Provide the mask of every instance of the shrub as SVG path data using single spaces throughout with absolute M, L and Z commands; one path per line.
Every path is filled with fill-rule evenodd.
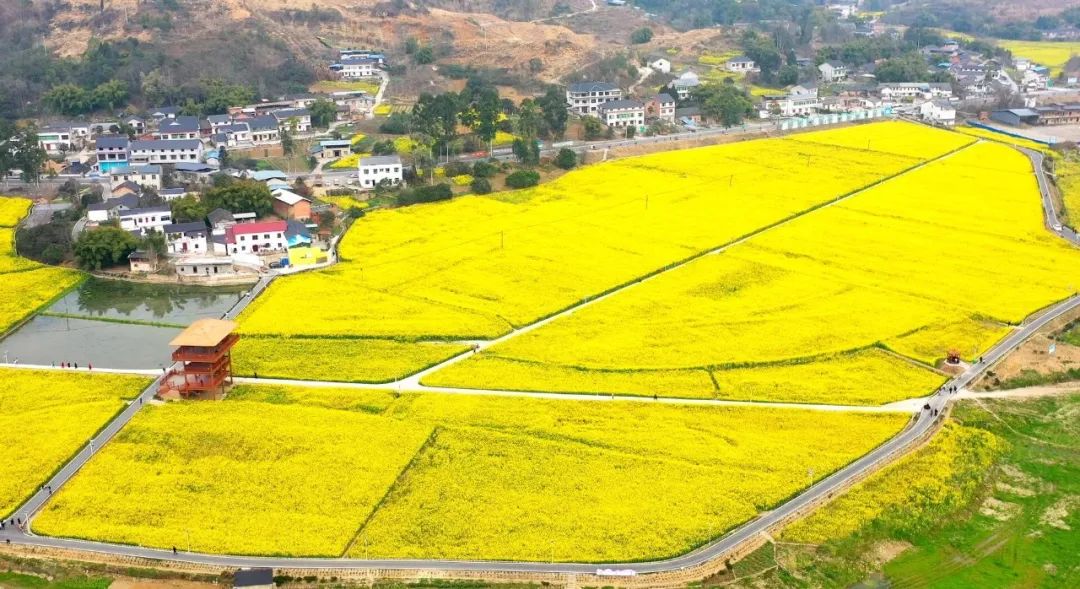
M 507 176 L 505 183 L 508 188 L 518 189 L 535 186 L 539 183 L 540 176 L 538 172 L 531 170 L 519 170 Z
M 420 186 L 403 191 L 399 197 L 398 202 L 405 205 L 440 201 L 450 199 L 453 195 L 450 185 L 445 183 L 441 183 L 431 186 Z
M 568 148 L 561 148 L 557 154 L 555 161 L 556 166 L 565 170 L 571 169 L 577 165 L 577 156 L 575 152 Z
M 446 176 L 452 177 L 470 174 L 470 167 L 467 162 L 453 161 L 444 165 L 444 168 Z
M 497 164 L 487 161 L 477 161 L 473 166 L 472 175 L 477 178 L 490 178 L 500 171 Z
M 493 190 L 490 182 L 487 178 L 477 177 L 472 180 L 471 189 L 474 194 L 488 194 Z

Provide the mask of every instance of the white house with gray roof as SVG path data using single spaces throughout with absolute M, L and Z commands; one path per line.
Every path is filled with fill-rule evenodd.
M 166 119 L 160 122 L 158 130 L 155 134 L 158 139 L 167 140 L 175 140 L 198 139 L 200 135 L 200 125 L 198 117 L 188 116 L 179 116 L 171 119 Z
M 130 142 L 130 163 L 134 165 L 141 164 L 159 164 L 183 162 L 199 162 L 204 148 L 201 140 L 195 139 L 186 140 L 138 140 Z
M 570 111 L 583 115 L 596 115 L 600 106 L 605 103 L 623 98 L 623 90 L 614 84 L 603 82 L 586 82 L 582 83 L 569 84 L 567 91 L 567 103 Z
M 403 180 L 403 167 L 400 157 L 396 155 L 388 156 L 374 156 L 360 159 L 358 165 L 358 175 L 361 187 L 365 189 L 373 189 L 385 180 L 395 186 L 400 185 Z
M 605 103 L 599 107 L 598 113 L 601 120 L 608 126 L 614 128 L 630 127 L 639 128 L 644 127 L 646 106 L 643 102 L 636 100 L 616 100 Z
M 114 188 L 126 182 L 132 182 L 144 188 L 151 188 L 156 191 L 160 191 L 162 187 L 162 169 L 160 165 L 143 165 L 141 166 L 126 166 L 113 168 L 110 172 L 110 186 Z

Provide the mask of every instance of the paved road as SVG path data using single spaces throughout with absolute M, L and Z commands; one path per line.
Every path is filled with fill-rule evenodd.
M 262 558 L 223 556 L 183 552 L 176 555 L 169 551 L 95 542 L 33 536 L 11 528 L 0 532 L 0 537 L 14 543 L 100 552 L 116 555 L 231 567 L 264 566 L 278 568 L 442 570 L 449 571 L 505 571 L 533 573 L 564 573 L 595 574 L 599 568 L 623 570 L 641 574 L 679 570 L 716 560 L 812 504 L 842 489 L 848 481 L 856 479 L 902 452 L 930 431 L 936 419 L 932 415 L 934 411 L 943 412 L 954 395 L 943 392 L 953 387 L 961 391 L 986 369 L 1051 321 L 1080 306 L 1080 295 L 1076 295 L 1039 314 L 995 346 L 962 374 L 946 383 L 945 387 L 926 401 L 925 408 L 917 412 L 912 423 L 901 433 L 858 460 L 816 483 L 799 495 L 773 510 L 759 516 L 713 542 L 681 556 L 660 561 L 606 564 L 519 562 L 433 560 Z M 47 483 L 53 489 L 59 489 L 87 460 L 92 454 L 87 446 Z M 111 438 L 142 406 L 137 401 L 95 438 L 96 447 Z M 29 519 L 48 499 L 48 491 L 41 491 L 19 508 L 14 517 Z M 1039 183 L 1044 192 L 1043 205 L 1048 205 L 1047 185 L 1043 177 Z M 142 393 L 141 398 L 151 397 L 156 384 Z M 1048 216 L 1054 213 L 1052 207 L 1046 210 Z
M 1080 236 L 1072 229 L 1061 224 L 1054 202 L 1051 189 L 1051 185 L 1047 177 L 1044 167 L 1045 155 L 1038 151 L 1026 148 L 1016 148 L 1024 153 L 1031 159 L 1038 183 L 1040 189 L 1046 225 L 1049 230 L 1076 245 L 1080 246 Z

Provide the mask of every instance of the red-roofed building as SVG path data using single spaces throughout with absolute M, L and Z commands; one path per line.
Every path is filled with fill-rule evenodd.
M 228 227 L 225 234 L 227 248 L 229 254 L 244 253 L 255 253 L 271 251 L 285 251 L 287 247 L 287 240 L 285 234 L 287 226 L 286 221 L 268 221 L 233 225 Z

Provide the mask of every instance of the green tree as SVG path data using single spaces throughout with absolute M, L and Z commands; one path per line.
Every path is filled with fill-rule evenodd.
M 102 227 L 91 231 L 84 231 L 74 245 L 74 252 L 79 265 L 83 268 L 89 270 L 100 270 L 104 267 L 115 265 L 125 261 L 128 255 L 138 247 L 138 239 L 127 231 L 116 227 Z
M 707 84 L 699 87 L 697 93 L 701 101 L 701 111 L 708 117 L 718 121 L 726 127 L 730 127 L 741 123 L 746 116 L 753 112 L 753 103 L 743 90 L 729 84 Z
M 170 206 L 173 220 L 177 223 L 194 222 L 204 220 L 208 213 L 206 206 L 196 195 L 189 194 L 181 198 L 171 201 Z
M 535 139 L 530 139 L 516 138 L 513 142 L 512 147 L 512 151 L 522 164 L 528 166 L 534 166 L 539 164 L 539 142 Z
M 556 166 L 565 170 L 569 170 L 573 168 L 577 165 L 577 154 L 572 150 L 568 148 L 561 148 L 558 152 L 555 159 Z
M 797 66 L 793 65 L 785 65 L 780 68 L 777 78 L 778 83 L 783 86 L 790 86 L 798 83 L 799 75 L 799 70 Z
M 498 130 L 499 115 L 501 114 L 499 97 L 497 92 L 491 88 L 481 92 L 474 100 L 474 108 L 476 115 L 476 121 L 473 130 L 477 137 L 486 143 L 493 140 Z
M 47 152 L 40 146 L 37 135 L 37 129 L 32 125 L 26 125 L 17 131 L 10 140 L 10 148 L 13 154 L 12 161 L 13 167 L 20 170 L 20 178 L 27 183 L 34 183 L 40 179 L 42 168 L 47 160 Z
M 129 90 L 126 82 L 119 80 L 112 80 L 96 86 L 91 94 L 91 101 L 94 107 L 99 109 L 106 108 L 111 111 L 126 103 L 129 97 Z
M 286 128 L 281 130 L 279 138 L 280 137 L 283 152 L 287 157 L 294 154 L 296 145 L 291 128 Z
M 594 140 L 599 138 L 603 135 L 605 126 L 599 118 L 591 116 L 585 116 L 581 119 L 583 127 L 584 137 L 587 140 Z
M 234 212 L 253 212 L 260 217 L 267 215 L 272 211 L 272 195 L 266 184 L 248 179 L 244 179 L 231 182 L 223 186 L 212 188 L 206 192 L 204 200 L 207 210 L 213 210 L 219 208 Z
M 167 244 L 164 233 L 156 231 L 151 231 L 142 238 L 139 242 L 138 248 L 154 254 L 159 257 L 167 254 Z
M 91 96 L 81 87 L 74 84 L 67 83 L 54 86 L 42 97 L 43 102 L 54 111 L 67 115 L 78 115 L 89 111 L 92 106 Z
M 518 136 L 523 139 L 533 139 L 537 137 L 543 122 L 541 109 L 536 101 L 530 98 L 526 98 L 521 103 L 518 113 L 515 128 Z
M 418 49 L 414 54 L 415 62 L 420 65 L 432 64 L 435 60 L 434 52 L 431 47 L 425 46 Z
M 320 128 L 327 127 L 336 119 L 337 111 L 337 107 L 335 103 L 328 99 L 319 98 L 308 109 L 310 113 L 313 125 Z
M 654 34 L 651 28 L 647 27 L 643 27 L 633 31 L 630 37 L 630 42 L 633 44 L 642 44 L 647 43 L 652 40 Z
M 559 88 L 552 85 L 536 102 L 540 107 L 544 124 L 549 135 L 556 139 L 562 139 L 565 134 L 569 115 L 567 110 L 565 93 Z

